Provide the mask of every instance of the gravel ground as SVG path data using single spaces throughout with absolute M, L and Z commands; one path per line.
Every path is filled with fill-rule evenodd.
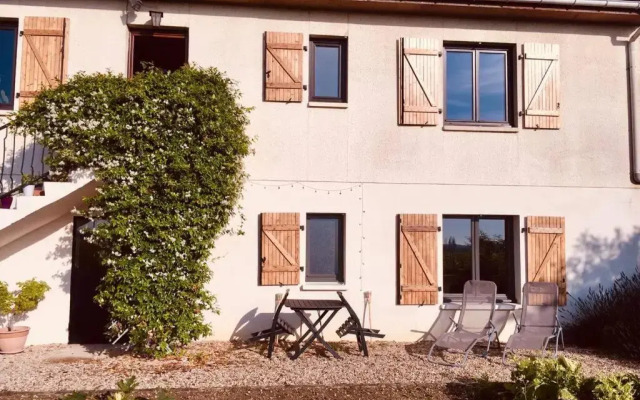
M 141 359 L 115 349 L 100 353 L 96 348 L 82 348 L 64 345 L 31 346 L 22 354 L 0 357 L 0 391 L 29 392 L 40 392 L 113 389 L 117 381 L 133 375 L 137 377 L 141 388 L 211 388 L 284 386 L 389 385 L 408 387 L 412 385 L 442 385 L 454 381 L 462 381 L 487 374 L 493 381 L 507 381 L 511 370 L 501 364 L 501 353 L 492 350 L 488 358 L 472 357 L 464 368 L 455 368 L 433 364 L 426 361 L 429 343 L 400 343 L 378 341 L 370 346 L 370 358 L 365 358 L 360 355 L 354 342 L 333 343 L 334 347 L 344 358 L 340 360 L 333 359 L 321 346 L 314 346 L 295 361 L 288 360 L 282 348 L 277 347 L 272 361 L 265 357 L 266 349 L 264 345 L 248 346 L 243 344 L 224 342 L 199 342 L 188 347 L 182 356 L 163 360 Z M 613 359 L 580 349 L 568 348 L 564 353 L 568 358 L 581 362 L 586 375 L 593 376 L 616 371 L 640 373 L 640 363 Z M 444 357 L 450 361 L 455 355 L 445 353 Z

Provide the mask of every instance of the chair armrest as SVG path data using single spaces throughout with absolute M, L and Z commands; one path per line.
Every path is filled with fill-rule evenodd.
M 563 331 L 563 329 L 559 320 L 558 316 L 556 316 L 556 326 L 555 328 L 558 333 Z
M 517 318 L 515 314 L 516 313 L 511 313 L 512 316 L 516 324 L 516 330 L 520 330 L 521 327 L 520 323 Z

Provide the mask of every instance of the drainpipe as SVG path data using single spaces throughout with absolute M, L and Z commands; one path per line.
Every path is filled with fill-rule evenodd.
M 631 130 L 630 134 L 631 156 L 631 179 L 633 183 L 640 184 L 640 104 L 640 94 L 637 89 L 640 84 L 640 40 L 637 39 L 640 37 L 640 28 L 638 28 L 630 38 L 627 45 L 628 67 L 628 75 L 629 73 L 628 86 Z

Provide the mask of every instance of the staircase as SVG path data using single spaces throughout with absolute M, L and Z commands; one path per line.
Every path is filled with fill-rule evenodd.
M 82 198 L 93 194 L 97 185 L 91 172 L 80 172 L 73 175 L 68 182 L 45 182 L 48 175 L 44 161 L 46 150 L 39 146 L 34 138 L 11 131 L 8 125 L 0 126 L 0 161 L 0 197 L 5 207 L 10 204 L 9 208 L 0 208 L 0 248 L 29 233 L 65 215 L 69 215 L 73 207 L 82 207 Z M 35 178 L 41 188 L 39 195 L 28 196 L 21 193 L 24 186 L 22 179 L 22 174 L 28 174 Z

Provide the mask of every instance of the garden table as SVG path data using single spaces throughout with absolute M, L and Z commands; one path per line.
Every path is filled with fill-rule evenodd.
M 322 332 L 333 318 L 344 306 L 343 302 L 339 300 L 298 299 L 287 299 L 284 304 L 298 315 L 303 323 L 307 326 L 308 330 L 299 338 L 295 344 L 299 347 L 294 354 L 289 357 L 293 360 L 297 359 L 310 345 L 315 340 L 320 341 L 329 352 L 336 358 L 341 358 L 329 344 L 324 339 L 321 335 Z M 305 312 L 314 310 L 320 313 L 315 323 L 311 321 Z M 326 316 L 327 318 L 323 321 Z

